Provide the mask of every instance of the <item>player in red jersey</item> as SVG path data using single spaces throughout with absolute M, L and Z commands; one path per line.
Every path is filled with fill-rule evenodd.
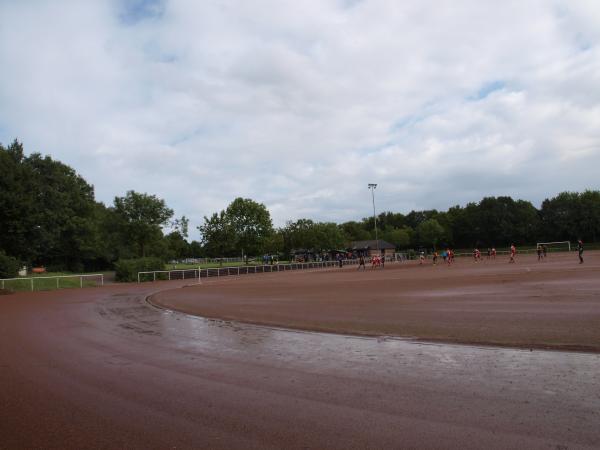
M 510 249 L 510 256 L 509 263 L 515 263 L 516 248 L 514 244 L 515 243 L 512 243 Z

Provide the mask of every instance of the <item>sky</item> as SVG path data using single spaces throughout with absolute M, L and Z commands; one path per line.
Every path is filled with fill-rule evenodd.
M 17 138 L 29 153 L 40 152 L 68 164 L 94 186 L 97 200 L 109 204 L 130 189 L 159 196 L 180 216 L 188 216 L 195 240 L 203 217 L 225 208 L 237 196 L 265 203 L 277 227 L 300 218 L 339 222 L 361 219 L 373 213 L 368 183 L 378 183 L 375 195 L 376 210 L 407 213 L 413 209 L 445 209 L 489 196 L 508 195 L 538 204 L 560 192 L 600 188 L 600 7 L 599 1 L 375 0 L 231 1 L 160 0 L 90 1 L 0 0 L 0 142 L 7 145 Z

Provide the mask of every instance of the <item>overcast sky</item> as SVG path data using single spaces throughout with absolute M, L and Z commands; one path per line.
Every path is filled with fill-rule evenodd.
M 108 204 L 131 189 L 163 197 L 178 216 L 187 215 L 193 227 L 240 195 L 266 204 L 277 226 L 300 217 L 340 222 L 365 217 L 373 212 L 367 182 L 377 183 L 376 209 L 407 213 L 412 209 L 443 209 L 491 195 L 509 195 L 538 203 L 560 191 L 600 188 L 600 2 L 595 0 L 441 1 L 280 0 L 224 1 L 167 0 L 163 1 L 0 1 L 0 142 L 6 145 L 18 137 L 29 153 L 39 151 L 74 167 L 95 189 L 97 199 Z

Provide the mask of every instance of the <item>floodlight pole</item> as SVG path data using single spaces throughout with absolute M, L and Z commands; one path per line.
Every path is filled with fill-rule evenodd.
M 377 229 L 377 220 L 375 206 L 374 195 L 374 191 L 377 186 L 377 184 L 373 183 L 369 183 L 368 186 L 372 193 L 373 214 L 374 220 L 374 224 L 376 243 L 376 248 L 378 252 L 379 250 L 378 234 Z

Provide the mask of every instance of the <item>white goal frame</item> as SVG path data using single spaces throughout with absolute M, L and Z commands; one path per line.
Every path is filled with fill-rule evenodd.
M 536 248 L 542 245 L 545 245 L 549 247 L 554 244 L 567 244 L 568 248 L 568 251 L 571 251 L 571 246 L 570 241 L 557 241 L 553 242 L 539 242 L 536 244 Z

